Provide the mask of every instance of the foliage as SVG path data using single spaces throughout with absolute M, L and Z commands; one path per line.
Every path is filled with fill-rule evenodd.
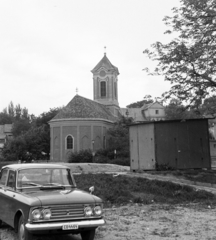
M 22 136 L 12 139 L 8 140 L 4 146 L 2 150 L 2 156 L 3 156 L 5 161 L 15 161 L 21 159 L 25 159 L 24 155 L 25 156 L 26 155 L 25 144 L 24 138 Z
M 13 118 L 6 113 L 5 112 L 1 112 L 0 115 L 0 125 L 8 124 L 12 124 L 13 122 Z
M 196 118 L 211 117 L 215 117 L 216 115 L 216 96 L 214 95 L 210 97 L 205 99 L 202 104 L 198 107 L 196 109 L 192 108 L 191 109 L 184 105 L 182 103 L 179 99 L 173 98 L 171 99 L 169 103 L 165 108 L 166 119 L 168 120 L 175 119 L 183 119 Z
M 208 192 L 202 191 L 197 191 L 192 187 L 175 184 L 171 182 L 166 182 L 154 180 L 150 180 L 143 178 L 134 177 L 134 178 L 129 177 L 120 175 L 115 177 L 113 175 L 103 174 L 83 174 L 74 176 L 77 183 L 78 188 L 88 191 L 88 188 L 93 185 L 95 186 L 95 190 L 94 194 L 102 198 L 106 205 L 109 204 L 122 204 L 134 202 L 145 203 L 150 203 L 154 202 L 159 203 L 183 203 L 194 202 L 213 201 L 216 203 L 214 194 Z
M 113 164 L 125 166 L 130 166 L 130 158 L 128 157 L 122 158 L 124 157 L 120 158 L 116 158 L 112 159 L 113 160 L 109 162 L 109 164 Z
M 180 100 L 176 99 L 171 99 L 170 103 L 165 107 L 165 110 L 166 120 L 183 119 L 200 118 L 202 118 L 203 117 L 200 111 L 197 110 L 199 109 L 193 110 L 195 109 L 189 109 L 180 102 Z
M 119 121 L 116 122 L 113 128 L 109 129 L 107 133 L 108 133 L 108 151 L 112 153 L 114 153 L 115 150 L 116 152 L 116 157 L 129 157 L 129 129 L 128 124 L 132 123 L 133 120 L 131 118 L 127 118 L 123 116 L 122 116 Z
M 144 100 L 138 101 L 134 103 L 132 103 L 126 106 L 128 108 L 140 108 L 144 105 L 149 104 L 154 102 L 154 100 L 153 100 L 151 95 L 146 95 L 144 98 Z
M 29 120 L 27 119 L 18 119 L 20 120 L 16 120 L 13 125 L 12 129 L 12 133 L 14 137 L 16 137 L 26 132 L 30 129 L 31 125 Z
M 108 150 L 104 149 L 106 150 L 101 149 L 97 151 L 94 158 L 93 157 L 92 152 L 89 148 L 88 150 L 82 150 L 78 152 L 72 152 L 69 157 L 68 160 L 68 162 L 73 163 L 92 163 L 93 161 L 96 163 L 115 164 L 125 166 L 130 166 L 130 160 L 129 158 L 119 157 L 116 158 L 113 153 Z
M 93 161 L 93 157 L 92 152 L 89 148 L 88 150 L 82 150 L 78 152 L 72 152 L 69 157 L 68 160 L 68 162 L 73 163 L 89 163 Z
M 113 164 L 125 166 L 130 166 L 130 158 L 128 156 L 124 157 L 123 156 L 119 157 L 117 157 L 113 151 L 110 151 L 106 149 L 105 150 L 101 149 L 97 151 L 95 157 L 95 163 L 102 163 Z
M 211 117 L 215 117 L 216 115 L 216 95 L 214 95 L 204 100 L 204 103 L 202 105 L 202 111 L 203 115 L 209 116 Z
M 172 17 L 165 17 L 164 20 L 165 24 L 170 28 L 165 32 L 169 34 L 173 33 L 176 37 L 170 42 L 166 44 L 159 42 L 154 43 L 151 50 L 147 49 L 143 52 L 151 59 L 157 61 L 157 67 L 149 74 L 158 75 L 164 75 L 166 81 L 169 81 L 172 85 L 171 89 L 163 95 L 165 98 L 169 98 L 173 96 L 177 97 L 180 101 L 186 101 L 188 105 L 192 105 L 196 108 L 201 104 L 202 100 L 209 96 L 213 92 L 215 91 L 216 83 L 215 75 L 216 71 L 216 57 L 215 59 L 216 41 L 215 37 L 216 31 L 216 23 L 215 19 L 216 15 L 215 0 L 181 0 L 181 7 L 172 9 L 174 14 Z M 149 73 L 149 69 L 144 69 Z
M 48 112 L 43 113 L 37 118 L 33 116 L 29 116 L 27 108 L 22 109 L 19 104 L 14 109 L 12 102 L 9 106 L 9 110 L 7 114 L 13 116 L 13 126 L 12 131 L 13 135 L 13 139 L 10 139 L 5 145 L 2 152 L 3 157 L 7 160 L 12 161 L 19 159 L 25 161 L 36 160 L 40 159 L 41 160 L 45 160 L 49 159 L 50 145 L 50 128 L 48 122 L 56 115 L 59 110 L 59 108 L 52 109 Z
M 44 126 L 39 126 L 41 127 L 33 127 L 23 134 L 11 139 L 7 141 L 2 151 L 2 154 L 6 161 L 13 161 L 17 160 L 28 161 L 39 159 L 47 159 L 49 156 L 49 141 L 50 141 L 49 137 Z
M 35 122 L 36 126 L 40 126 L 44 124 L 46 125 L 50 125 L 47 123 L 58 114 L 57 113 L 61 110 L 60 106 L 59 108 L 52 108 L 47 112 L 42 113 L 40 116 L 35 119 Z

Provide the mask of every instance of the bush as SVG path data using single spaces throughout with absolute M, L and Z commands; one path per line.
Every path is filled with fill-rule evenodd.
M 119 158 L 111 159 L 105 156 L 97 156 L 95 159 L 95 163 L 100 163 L 113 164 L 125 166 L 130 166 L 130 159 L 128 158 Z
M 115 156 L 114 151 L 112 151 L 108 149 L 101 149 L 96 152 L 95 161 L 97 163 L 106 163 L 120 165 L 126 166 L 130 166 L 130 160 L 127 153 L 125 153 L 125 155 L 122 153 L 117 153 L 117 156 Z
M 97 163 L 113 164 L 125 166 L 130 166 L 130 159 L 128 158 L 120 157 L 114 158 L 110 158 L 110 152 L 109 150 L 105 150 L 101 149 L 97 151 L 95 156 L 94 158 L 94 162 Z M 78 152 L 71 153 L 71 154 L 68 159 L 68 162 L 71 163 L 92 163 L 93 161 L 93 157 L 92 152 L 89 148 L 88 150 L 82 150 Z
M 126 166 L 130 166 L 130 159 L 128 158 L 114 158 L 116 159 L 112 159 L 109 163 L 119 165 Z
M 68 159 L 68 162 L 71 163 L 91 163 L 93 159 L 92 151 L 89 149 L 87 150 L 82 150 L 78 152 L 71 153 L 71 154 Z

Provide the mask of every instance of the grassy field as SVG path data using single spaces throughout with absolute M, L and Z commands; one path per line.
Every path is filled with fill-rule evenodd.
M 134 203 L 142 203 L 146 204 L 155 203 L 167 203 L 171 204 L 188 203 L 205 203 L 209 204 L 214 205 L 216 204 L 216 196 L 212 193 L 201 190 L 197 190 L 191 187 L 172 183 L 173 182 L 164 182 L 156 180 L 150 180 L 143 178 L 135 177 L 133 178 L 121 175 L 117 176 L 108 174 L 82 174 L 80 175 L 75 175 L 75 179 L 77 183 L 78 188 L 83 190 L 88 191 L 89 187 L 93 185 L 95 186 L 95 190 L 94 194 L 100 197 L 104 200 L 105 205 L 119 204 Z

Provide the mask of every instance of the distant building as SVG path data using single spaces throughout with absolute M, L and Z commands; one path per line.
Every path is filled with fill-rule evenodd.
M 144 105 L 140 108 L 121 108 L 121 110 L 120 111 L 123 116 L 133 118 L 135 122 L 150 121 L 156 121 L 165 120 L 165 110 L 164 106 L 160 103 L 156 101 L 156 102 L 151 103 L 146 105 Z
M 5 125 L 0 125 L 0 153 L 2 149 L 3 148 L 5 143 L 6 143 L 6 141 L 12 137 L 12 124 L 3 124 Z

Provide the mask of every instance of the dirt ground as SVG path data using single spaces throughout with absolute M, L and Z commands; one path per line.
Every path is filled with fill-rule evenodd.
M 153 240 L 163 239 L 176 240 L 198 240 L 202 239 L 211 240 L 216 239 L 216 209 L 211 206 L 204 206 L 195 204 L 183 205 L 164 205 L 152 203 L 153 204 L 147 205 L 131 204 L 129 205 L 118 207 L 113 206 L 112 208 L 105 209 L 104 216 L 107 224 L 97 229 L 95 240 L 142 240 L 140 239 Z M 71 168 L 74 173 L 89 172 L 121 172 L 128 171 L 129 167 L 113 166 L 109 164 L 100 166 L 95 164 L 75 164 L 71 165 Z M 0 230 L 0 240 L 17 240 L 17 236 L 11 228 L 5 225 Z M 62 236 L 47 236 L 35 237 L 35 240 L 81 240 L 79 235 L 74 236 L 72 235 L 66 235 Z
M 153 204 L 149 205 L 138 205 L 132 205 L 122 206 L 117 208 L 105 209 L 105 213 L 106 225 L 97 229 L 95 240 L 139 240 L 143 239 L 150 240 L 165 239 L 174 240 L 178 239 L 185 240 L 198 240 L 202 239 L 211 240 L 216 239 L 216 209 L 212 209 L 211 206 L 189 205 L 178 205 L 174 206 Z M 35 240 L 81 240 L 80 236 L 65 235 L 63 236 L 47 236 L 35 237 Z M 12 229 L 6 226 L 4 226 L 0 231 L 0 240 L 17 240 L 16 235 Z

